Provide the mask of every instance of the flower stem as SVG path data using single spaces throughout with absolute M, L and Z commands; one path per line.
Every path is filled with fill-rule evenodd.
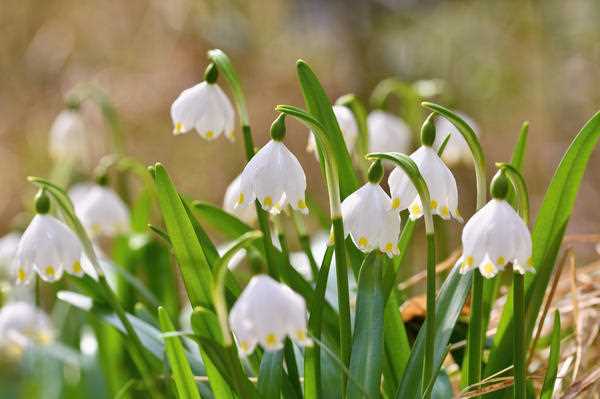
M 513 296 L 513 308 L 514 320 L 513 343 L 514 371 L 514 391 L 513 398 L 518 399 L 525 399 L 526 395 L 526 379 L 525 360 L 526 352 L 524 344 L 524 334 L 525 330 L 524 321 L 525 306 L 524 301 L 524 276 L 518 273 L 514 273 Z
M 342 218 L 339 216 L 332 219 L 334 235 L 337 282 L 338 296 L 338 304 L 340 320 L 340 358 L 346 368 L 349 364 L 351 347 L 351 324 L 347 266 L 343 223 Z M 342 373 L 342 392 L 344 392 L 346 383 L 347 376 Z
M 483 286 L 484 282 L 483 277 L 479 271 L 475 270 L 473 274 L 472 299 L 471 304 L 471 315 L 468 330 L 468 345 L 467 349 L 468 353 L 467 361 L 468 365 L 466 382 L 468 386 L 478 383 L 481 378 L 481 356 L 483 348 L 483 341 L 482 337 L 483 327 L 483 317 L 482 313 L 483 307 Z
M 425 355 L 423 367 L 422 388 L 424 393 L 429 385 L 433 383 L 434 353 L 435 346 L 436 320 L 435 314 L 436 310 L 435 302 L 436 298 L 436 284 L 435 265 L 436 261 L 435 254 L 435 241 L 433 233 L 427 233 L 427 252 L 426 305 L 426 327 Z M 425 397 L 427 399 L 431 395 L 430 391 Z

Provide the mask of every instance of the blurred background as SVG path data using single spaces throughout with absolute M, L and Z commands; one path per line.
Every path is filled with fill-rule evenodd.
M 238 70 L 248 99 L 256 145 L 264 144 L 274 115 L 273 106 L 282 103 L 304 105 L 295 74 L 295 62 L 299 57 L 309 61 L 333 99 L 352 91 L 366 102 L 377 82 L 392 75 L 408 82 L 435 78 L 444 80 L 444 91 L 437 101 L 468 114 L 478 122 L 489 163 L 508 160 L 522 121 L 531 121 L 525 175 L 529 183 L 534 211 L 565 148 L 584 122 L 600 108 L 600 3 L 593 1 L 442 1 L 380 0 L 351 2 L 314 0 L 294 1 L 193 1 L 183 0 L 87 1 L 65 0 L 46 2 L 23 0 L 3 2 L 0 19 L 0 179 L 3 187 L 0 197 L 0 232 L 8 231 L 15 215 L 22 209 L 22 199 L 33 190 L 25 181 L 27 175 L 46 175 L 51 163 L 47 153 L 48 131 L 54 118 L 64 107 L 64 94 L 80 83 L 94 82 L 105 90 L 118 108 L 127 133 L 126 151 L 148 165 L 158 160 L 166 164 L 181 189 L 195 197 L 220 204 L 227 184 L 241 171 L 244 160 L 241 135 L 233 146 L 223 139 L 208 143 L 194 134 L 173 138 L 169 106 L 181 91 L 202 79 L 208 49 L 219 47 L 228 53 Z M 570 232 L 593 233 L 600 218 L 600 208 L 591 205 L 599 195 L 600 183 L 594 173 L 600 166 L 600 155 L 595 154 L 585 177 Z M 305 151 L 307 130 L 292 121 L 287 143 L 305 167 L 313 194 L 322 196 L 318 163 Z M 472 213 L 474 197 L 471 167 L 455 167 L 461 189 L 461 211 L 466 217 Z M 106 151 L 108 132 L 94 107 L 88 107 L 87 123 L 95 138 L 96 160 Z M 402 114 L 402 104 L 392 104 L 391 110 Z
M 221 205 L 227 185 L 241 172 L 245 160 L 239 124 L 236 128 L 237 140 L 233 145 L 222 137 L 209 143 L 194 133 L 173 137 L 169 108 L 181 91 L 201 81 L 207 64 L 206 50 L 220 47 L 230 56 L 245 89 L 256 145 L 265 144 L 277 103 L 304 106 L 294 67 L 299 57 L 311 64 L 332 99 L 353 92 L 368 105 L 372 91 L 383 78 L 395 77 L 407 83 L 433 79 L 443 82 L 443 91 L 433 100 L 471 116 L 478 125 L 491 176 L 494 162 L 509 160 L 523 120 L 531 123 L 524 171 L 535 216 L 550 178 L 574 135 L 600 107 L 600 3 L 592 0 L 498 1 L 373 0 L 369 1 L 308 0 L 228 1 L 155 0 L 105 1 L 52 0 L 3 0 L 0 9 L 0 231 L 0 237 L 29 220 L 18 216 L 30 207 L 34 189 L 26 180 L 27 175 L 50 176 L 54 165 L 48 153 L 48 133 L 56 116 L 65 108 L 65 96 L 77 85 L 91 83 L 103 89 L 117 108 L 126 133 L 125 152 L 145 164 L 164 163 L 179 188 L 192 197 Z M 599 233 L 600 207 L 593 206 L 600 194 L 600 152 L 592 155 L 568 230 L 571 235 Z M 314 155 L 306 152 L 307 129 L 290 120 L 286 144 L 297 155 L 307 174 L 309 191 L 326 208 L 326 193 Z M 96 106 L 85 103 L 82 110 L 93 141 L 88 173 L 110 149 L 111 134 Z M 471 164 L 451 166 L 459 184 L 460 210 L 466 219 L 474 212 L 475 183 Z M 459 243 L 460 225 L 450 222 L 445 229 L 448 246 L 441 254 L 448 253 Z M 578 259 L 598 259 L 591 244 L 577 247 Z M 402 116 L 408 104 L 391 100 L 388 110 Z M 407 276 L 423 268 L 417 263 Z M 220 79 L 221 86 L 228 92 L 228 86 Z M 308 224 L 316 228 L 314 217 Z

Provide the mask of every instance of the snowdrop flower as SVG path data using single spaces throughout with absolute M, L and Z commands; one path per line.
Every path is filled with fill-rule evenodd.
M 205 72 L 205 81 L 183 91 L 174 102 L 171 107 L 171 115 L 174 126 L 174 135 L 186 133 L 195 129 L 199 135 L 208 140 L 216 139 L 223 133 L 232 142 L 234 138 L 233 134 L 235 113 L 231 102 L 216 82 L 218 75 L 217 67 L 211 63 Z
M 285 136 L 284 116 L 282 113 L 273 124 L 271 130 L 271 140 L 253 156 L 242 171 L 239 194 L 234 207 L 247 207 L 257 198 L 263 209 L 277 215 L 288 203 L 294 209 L 304 214 L 308 214 L 308 208 L 305 201 L 306 179 L 305 174 L 298 160 L 287 148 L 282 141 Z
M 76 214 L 88 232 L 92 237 L 105 236 L 113 236 L 128 232 L 130 225 L 130 216 L 129 211 L 126 205 L 114 191 L 108 187 L 96 184 L 83 183 L 76 185 L 70 190 L 69 195 L 73 202 Z
M 80 113 L 77 109 L 68 109 L 61 112 L 52 124 L 49 134 L 49 152 L 51 157 L 57 162 L 72 162 L 87 163 L 89 159 L 88 134 Z
M 43 191 L 36 199 L 36 207 L 37 213 L 21 237 L 13 263 L 13 271 L 16 277 L 17 284 L 29 283 L 35 270 L 44 281 L 50 282 L 59 280 L 64 271 L 81 277 L 84 273 L 81 265 L 82 247 L 78 238 L 65 224 L 47 213 L 49 209 L 49 199 Z
M 46 345 L 52 342 L 54 338 L 54 332 L 50 320 L 46 314 L 29 303 L 25 302 L 10 302 L 0 310 L 0 353 L 4 353 L 10 357 L 18 358 L 27 347 L 31 345 Z
M 340 128 L 347 148 L 349 153 L 352 153 L 358 134 L 358 125 L 351 110 L 347 107 L 342 105 L 334 105 L 332 108 Z M 311 130 L 309 137 L 307 148 L 308 152 L 314 152 L 318 160 L 318 153 L 316 149 L 316 140 L 313 132 Z
M 252 225 L 256 222 L 257 218 L 256 210 L 252 206 L 244 207 L 236 207 L 236 202 L 240 196 L 241 176 L 237 176 L 230 184 L 227 188 L 224 196 L 223 205 L 223 209 L 227 212 L 235 216 L 249 225 Z
M 342 204 L 342 215 L 346 235 L 350 235 L 356 246 L 365 253 L 377 249 L 391 257 L 398 254 L 397 240 L 399 236 L 401 223 L 399 213 L 391 205 L 391 200 L 379 184 L 384 172 L 380 161 L 375 161 L 369 171 L 369 181 L 364 185 L 345 199 Z
M 287 335 L 300 345 L 307 346 L 312 345 L 312 341 L 308 338 L 306 324 L 306 305 L 304 299 L 285 285 L 277 282 L 267 275 L 259 275 L 253 277 L 234 305 L 229 316 L 229 321 L 232 330 L 238 341 L 240 350 L 245 355 L 252 353 L 256 345 L 260 344 L 268 351 L 280 350 L 283 346 L 283 341 Z
M 412 138 L 412 134 L 408 125 L 400 118 L 390 113 L 379 110 L 371 112 L 367 118 L 367 122 L 369 134 L 369 152 L 394 152 L 407 153 L 410 149 Z
M 452 165 L 461 162 L 470 163 L 472 159 L 470 150 L 467 143 L 462 135 L 453 124 L 443 117 L 440 116 L 436 118 L 435 124 L 437 133 L 437 136 L 433 146 L 437 151 L 447 136 L 450 135 L 450 138 L 442 156 L 445 162 Z M 461 113 L 457 114 L 472 128 L 476 135 L 479 135 L 479 130 L 477 124 L 469 117 Z
M 508 182 L 506 177 L 501 173 L 494 178 L 491 185 L 493 199 L 476 213 L 467 223 L 462 234 L 463 254 L 457 263 L 460 267 L 460 272 L 464 274 L 476 267 L 485 278 L 492 278 L 508 263 L 513 263 L 513 271 L 523 274 L 527 272 L 534 272 L 531 259 L 532 247 L 531 235 L 527 226 L 523 220 L 505 199 L 508 189 Z
M 432 214 L 436 214 L 447 220 L 451 217 L 462 222 L 462 218 L 458 210 L 458 194 L 456 182 L 452 173 L 438 155 L 435 149 L 431 146 L 435 138 L 435 129 L 430 116 L 423 125 L 422 134 L 423 145 L 409 156 L 415 162 L 427 185 L 430 195 L 430 205 Z M 402 169 L 397 167 L 393 170 L 388 179 L 392 197 L 392 208 L 398 210 L 408 209 L 411 220 L 416 220 L 424 214 L 421 201 L 415 188 L 410 179 Z

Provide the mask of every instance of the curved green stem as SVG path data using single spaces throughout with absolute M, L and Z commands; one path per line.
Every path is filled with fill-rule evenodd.
M 365 178 L 367 177 L 368 165 L 364 160 L 364 156 L 368 153 L 369 145 L 369 137 L 367 121 L 367 112 L 366 108 L 356 95 L 352 94 L 348 94 L 339 98 L 336 102 L 336 104 L 345 106 L 353 113 L 358 127 L 358 137 L 356 147 L 358 149 L 358 153 L 360 157 L 360 167 Z
M 426 399 L 432 394 L 426 390 L 437 373 L 434 369 L 434 359 L 436 328 L 436 282 L 435 265 L 436 261 L 435 252 L 435 239 L 433 219 L 430 206 L 430 194 L 426 183 L 417 166 L 411 158 L 406 155 L 398 153 L 371 153 L 367 155 L 367 159 L 386 159 L 392 161 L 405 172 L 415 187 L 419 195 L 423 209 L 427 242 L 426 297 L 426 321 L 425 330 L 426 334 L 425 343 L 425 350 L 421 385 L 423 394 Z
M 411 128 L 413 132 L 420 132 L 420 124 L 421 114 L 419 106 L 420 97 L 412 85 L 406 83 L 396 78 L 389 78 L 380 82 L 375 88 L 371 96 L 371 103 L 374 108 L 385 108 L 388 98 L 392 95 L 397 96 L 403 103 L 405 111 L 404 116 Z
M 480 272 L 477 269 L 473 274 L 471 315 L 469 324 L 467 346 L 467 384 L 472 385 L 478 383 L 481 379 L 481 360 L 482 356 L 484 335 L 483 326 L 484 281 Z M 422 106 L 441 115 L 449 121 L 456 127 L 467 143 L 474 162 L 477 188 L 477 210 L 481 209 L 486 203 L 487 191 L 487 186 L 485 157 L 480 143 L 477 136 L 473 130 L 462 118 L 452 111 L 440 105 L 429 102 L 423 102 Z
M 497 168 L 506 172 L 514 187 L 519 199 L 517 208 L 521 216 L 527 225 L 529 222 L 529 201 L 528 190 L 524 178 L 520 172 L 513 165 L 505 163 L 497 163 L 496 166 Z

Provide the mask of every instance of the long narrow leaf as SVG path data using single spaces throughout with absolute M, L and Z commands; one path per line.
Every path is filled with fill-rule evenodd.
M 179 398 L 186 399 L 200 399 L 200 395 L 197 387 L 189 364 L 186 359 L 183 347 L 179 337 L 165 337 L 164 339 L 166 352 Z M 174 331 L 174 327 L 165 309 L 158 306 L 158 314 L 162 333 Z
M 283 371 L 283 350 L 278 350 L 280 351 L 267 352 L 263 355 L 260 367 L 260 371 L 258 381 L 258 391 L 261 398 L 268 399 L 279 399 L 281 394 L 282 379 Z
M 540 399 L 552 399 L 552 397 L 557 376 L 558 366 L 560 359 L 560 332 L 561 328 L 560 313 L 556 309 L 554 317 L 554 323 L 551 338 L 551 344 L 550 355 L 548 361 L 547 370 L 541 392 Z

